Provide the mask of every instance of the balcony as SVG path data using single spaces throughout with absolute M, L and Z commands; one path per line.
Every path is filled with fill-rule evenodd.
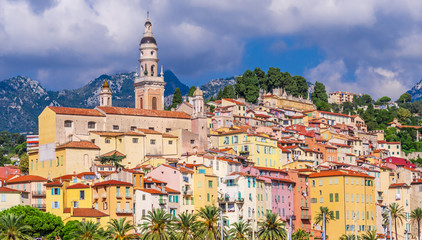
M 31 191 L 32 198 L 33 197 L 44 197 L 46 196 L 46 192 L 44 191 Z
M 131 209 L 126 209 L 128 210 L 124 209 L 116 209 L 116 214 L 133 214 L 133 210 Z
M 183 194 L 186 196 L 190 196 L 194 193 L 193 192 L 192 190 L 187 190 L 183 191 Z
M 46 207 L 46 204 L 31 204 L 31 206 L 38 209 L 43 210 L 45 211 Z
M 305 210 L 309 210 L 309 206 L 301 206 L 301 209 Z
M 159 204 L 161 205 L 165 205 L 167 203 L 166 199 L 159 199 Z
M 381 201 L 380 202 L 384 200 L 383 196 L 378 196 L 377 201 Z
M 237 198 L 236 201 L 236 203 L 241 204 L 245 203 L 244 202 L 244 198 Z
M 249 151 L 239 151 L 239 155 L 243 157 L 247 157 L 245 158 L 249 157 L 250 153 Z
M 311 216 L 309 215 L 302 215 L 301 218 L 303 220 L 311 220 Z

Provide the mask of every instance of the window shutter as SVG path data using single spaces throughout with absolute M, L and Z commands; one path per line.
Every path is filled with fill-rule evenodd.
M 60 195 L 60 190 L 62 189 L 58 188 L 58 195 Z
M 51 195 L 54 195 L 54 188 L 51 188 Z

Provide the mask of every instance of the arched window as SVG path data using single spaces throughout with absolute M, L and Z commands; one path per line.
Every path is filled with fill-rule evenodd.
M 68 128 L 72 127 L 72 121 L 70 120 L 65 120 L 64 125 L 64 127 L 68 127 Z
M 155 66 L 156 65 L 152 65 L 151 68 L 151 76 L 154 76 Z
M 152 99 L 152 108 L 153 110 L 157 110 L 157 99 L 158 98 L 154 97 Z
M 140 98 L 140 109 L 143 109 L 143 98 Z

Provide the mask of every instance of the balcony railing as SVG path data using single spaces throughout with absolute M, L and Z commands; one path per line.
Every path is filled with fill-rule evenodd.
M 306 220 L 310 220 L 311 218 L 311 216 L 309 215 L 303 215 L 302 214 L 301 219 Z
M 46 196 L 46 192 L 44 191 L 31 191 L 31 195 L 34 197 L 44 197 Z
M 309 210 L 309 206 L 301 206 L 301 209 L 308 210 Z
M 31 206 L 38 209 L 42 209 L 45 210 L 46 208 L 46 204 L 31 204 Z
M 119 214 L 132 214 L 133 212 L 133 210 L 131 209 L 116 209 L 116 213 Z
M 193 194 L 193 191 L 191 190 L 187 190 L 183 191 L 183 194 L 187 196 L 189 196 Z

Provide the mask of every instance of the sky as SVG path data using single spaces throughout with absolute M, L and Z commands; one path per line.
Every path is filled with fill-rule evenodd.
M 0 0 L 0 80 L 23 75 L 39 81 L 46 89 L 55 90 L 79 88 L 100 75 L 134 71 L 138 65 L 139 51 L 139 42 L 142 37 L 146 15 L 149 10 L 153 32 L 158 44 L 158 56 L 165 69 L 171 69 L 186 85 L 201 85 L 214 78 L 221 78 L 243 74 L 245 70 L 259 67 L 265 71 L 270 67 L 277 67 L 294 75 L 301 75 L 311 82 L 319 81 L 325 84 L 328 91 L 347 91 L 369 94 L 375 98 L 386 96 L 397 98 L 422 78 L 422 1 L 406 0 L 356 0 L 352 1 L 332 0 L 212 0 L 66 0 L 62 1 L 46 0 Z

